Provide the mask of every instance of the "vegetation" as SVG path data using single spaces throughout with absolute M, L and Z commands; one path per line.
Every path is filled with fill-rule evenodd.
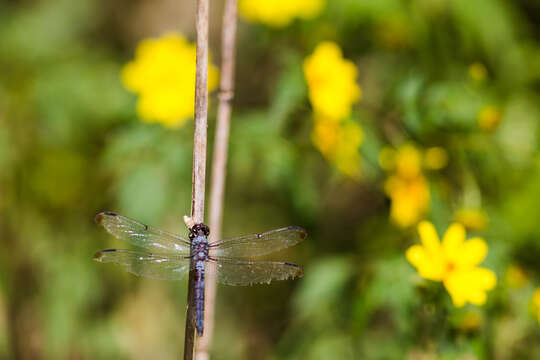
M 301 263 L 306 274 L 302 279 L 250 287 L 218 287 L 213 359 L 540 359 L 540 233 L 537 211 L 540 194 L 540 5 L 529 0 L 378 0 L 240 0 L 235 95 L 231 128 L 223 232 L 226 237 L 294 225 L 308 229 L 306 241 L 273 257 Z M 117 267 L 98 264 L 91 259 L 96 250 L 127 246 L 106 234 L 91 221 L 96 213 L 107 209 L 176 233 L 187 234 L 181 217 L 190 213 L 193 138 L 194 58 L 194 1 L 11 0 L 0 3 L 0 300 L 0 359 L 178 359 L 183 347 L 187 281 L 165 282 L 138 278 Z M 210 89 L 219 84 L 221 2 L 212 1 Z M 210 96 L 209 141 L 213 140 L 217 100 L 215 92 Z

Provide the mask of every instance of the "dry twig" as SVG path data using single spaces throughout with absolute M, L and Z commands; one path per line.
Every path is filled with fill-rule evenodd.
M 193 161 L 192 189 L 191 220 L 194 223 L 202 223 L 204 220 L 205 198 L 206 156 L 207 132 L 208 84 L 208 34 L 209 12 L 209 0 L 197 0 L 196 27 L 197 38 L 196 63 L 195 105 L 194 116 L 195 121 L 194 138 Z M 193 359 L 193 353 L 195 334 L 194 282 L 194 273 L 190 271 L 189 278 L 185 336 L 184 347 L 184 359 L 189 360 Z
M 227 155 L 230 121 L 234 91 L 235 43 L 236 36 L 237 0 L 225 0 L 222 30 L 222 48 L 221 75 L 218 113 L 212 165 L 209 224 L 211 231 L 210 236 L 212 240 L 218 240 L 221 236 L 224 193 L 226 174 Z M 196 360 L 208 360 L 213 331 L 216 290 L 216 274 L 215 263 L 207 263 L 205 298 L 205 315 L 204 334 L 197 343 Z

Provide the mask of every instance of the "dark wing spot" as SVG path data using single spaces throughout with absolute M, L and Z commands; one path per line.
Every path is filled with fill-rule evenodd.
M 260 234 L 257 234 L 257 238 L 262 238 L 262 234 L 258 233 Z
M 94 219 L 94 220 L 97 224 L 101 224 L 105 215 L 110 216 L 117 216 L 119 215 L 113 212 L 105 211 L 106 212 L 101 212 L 96 215 Z
M 99 261 L 101 261 L 102 256 L 103 258 L 103 253 L 111 252 L 115 252 L 118 250 L 116 249 L 106 249 L 104 250 L 98 251 L 94 256 L 94 260 Z
M 99 251 L 94 255 L 93 259 L 97 261 L 101 261 L 102 256 L 103 258 L 103 253 L 108 251 L 106 250 L 102 251 Z
M 304 273 L 302 268 L 298 265 L 293 263 L 288 262 L 284 262 L 284 264 L 289 266 L 297 268 L 296 269 L 296 275 L 295 273 L 294 277 L 303 277 Z
M 147 230 L 148 230 L 148 225 L 144 224 L 144 229 Z
M 103 219 L 104 214 L 102 213 L 98 213 L 94 218 L 95 223 L 100 224 L 101 224 L 101 223 Z
M 299 226 L 289 226 L 287 229 L 295 231 L 298 231 L 300 233 L 300 237 L 303 239 L 305 239 L 307 235 L 307 234 L 306 230 Z

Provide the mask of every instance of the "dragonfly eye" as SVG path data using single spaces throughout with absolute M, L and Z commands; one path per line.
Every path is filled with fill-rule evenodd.
M 198 223 L 200 224 L 195 224 L 190 230 L 190 239 L 193 235 L 193 237 L 200 236 L 208 236 L 210 231 L 208 226 L 202 223 Z

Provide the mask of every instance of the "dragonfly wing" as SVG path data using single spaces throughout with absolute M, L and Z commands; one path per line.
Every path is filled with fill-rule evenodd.
M 180 255 L 189 255 L 190 249 L 190 242 L 181 236 L 161 230 L 150 227 L 135 220 L 110 212 L 101 212 L 95 216 L 96 223 L 103 226 L 109 233 L 118 238 L 126 241 L 136 246 L 157 252 L 174 252 Z
M 136 275 L 154 279 L 167 280 L 177 280 L 182 279 L 189 269 L 190 263 L 190 259 L 175 255 L 169 256 L 136 251 L 112 249 L 98 251 L 94 256 L 94 260 L 106 263 L 110 262 L 124 266 L 127 271 Z
M 300 266 L 292 263 L 284 262 L 240 260 L 225 258 L 211 258 L 210 261 L 215 262 L 217 270 L 217 279 L 219 283 L 230 285 L 250 285 L 260 283 L 269 283 L 273 280 L 285 280 L 291 278 L 299 277 L 303 276 L 303 271 Z
M 210 256 L 239 257 L 248 258 L 256 256 L 262 256 L 276 251 L 285 248 L 295 245 L 304 239 L 307 235 L 306 231 L 302 228 L 297 226 L 291 226 L 274 230 L 263 233 L 247 235 L 211 243 L 210 246 Z

